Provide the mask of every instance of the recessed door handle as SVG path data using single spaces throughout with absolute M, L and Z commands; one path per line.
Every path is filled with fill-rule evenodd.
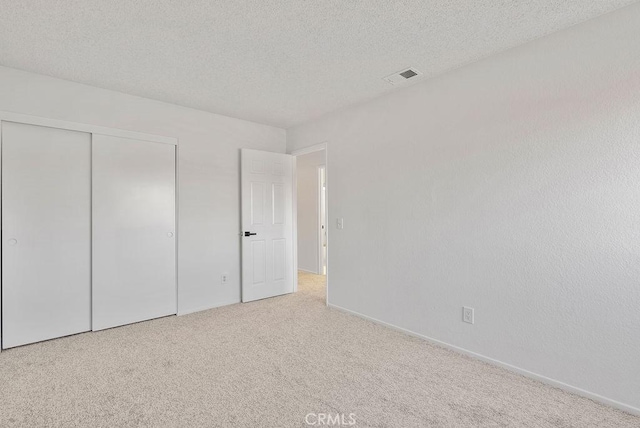
M 8 241 L 9 245 L 16 245 L 18 241 L 16 240 L 18 239 L 9 239 Z
M 257 233 L 253 233 L 246 231 L 245 230 L 244 234 L 245 237 L 254 236 L 252 235 L 257 235 Z

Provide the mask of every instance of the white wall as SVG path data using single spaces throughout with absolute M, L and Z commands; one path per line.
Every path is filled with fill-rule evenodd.
M 179 139 L 179 225 L 178 247 L 179 313 L 185 313 L 240 301 L 239 148 L 249 148 L 277 152 L 285 152 L 285 130 L 159 102 L 7 68 L 0 67 L 0 110 L 174 137 Z M 229 273 L 229 282 L 222 286 L 220 278 L 222 273 Z
M 296 157 L 297 195 L 297 214 L 298 240 L 297 244 L 298 252 L 298 268 L 310 272 L 321 274 L 321 268 L 319 264 L 319 237 L 318 233 L 319 221 L 319 175 L 318 168 L 325 165 L 325 150 L 310 153 Z
M 640 410 L 640 36 L 640 3 L 619 11 L 370 102 L 338 112 L 288 131 L 289 151 L 327 141 L 330 182 L 329 204 L 331 239 L 329 303 L 565 383 Z M 463 305 L 476 308 L 476 325 L 465 324 L 461 321 Z M 345 230 L 335 230 L 336 217 L 345 217 Z

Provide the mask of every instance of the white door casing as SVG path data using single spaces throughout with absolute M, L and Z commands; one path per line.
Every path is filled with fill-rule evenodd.
M 319 260 L 319 274 L 326 275 L 327 261 L 327 228 L 326 205 L 326 166 L 323 165 L 318 168 L 319 184 Z
M 2 228 L 3 232 L 2 251 L 2 335 L 3 349 L 91 330 L 91 187 L 91 135 L 87 133 L 18 123 L 2 122 Z
M 93 331 L 175 314 L 177 310 L 175 197 L 175 145 L 93 134 Z
M 241 156 L 242 268 L 242 301 L 247 302 L 293 292 L 294 286 L 293 235 L 293 156 L 284 154 L 242 149 Z M 245 237 L 246 233 L 254 234 Z

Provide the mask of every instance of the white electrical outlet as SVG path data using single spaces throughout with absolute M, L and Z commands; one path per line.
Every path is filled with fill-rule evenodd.
M 221 282 L 222 284 L 226 284 L 228 281 L 228 275 L 227 273 L 223 273 L 221 276 Z
M 470 324 L 474 324 L 474 309 L 469 307 L 463 307 L 463 321 Z

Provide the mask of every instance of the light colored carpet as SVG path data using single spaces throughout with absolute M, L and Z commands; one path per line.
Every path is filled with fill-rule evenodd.
M 88 333 L 14 349 L 0 353 L 0 426 L 126 427 L 304 427 L 307 413 L 347 414 L 355 413 L 356 427 L 467 427 L 490 426 L 555 427 L 640 427 L 639 418 L 542 384 L 358 318 L 324 307 L 324 278 L 301 273 L 299 293 L 246 304 L 239 304 L 180 317 L 170 317 L 95 333 Z

